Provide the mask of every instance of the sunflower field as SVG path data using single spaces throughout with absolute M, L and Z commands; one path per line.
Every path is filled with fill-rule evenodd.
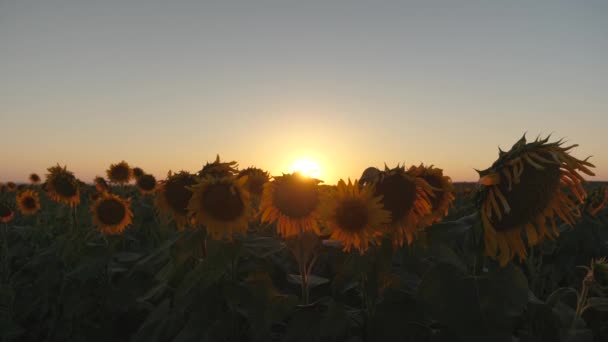
M 0 341 L 404 341 L 608 341 L 608 186 L 584 180 L 595 173 L 590 160 L 573 157 L 572 146 L 545 138 L 528 142 L 524 137 L 486 169 L 480 170 L 477 183 L 455 183 L 439 168 L 429 165 L 369 167 L 358 180 L 341 180 L 334 186 L 297 173 L 274 175 L 255 167 L 240 169 L 237 163 L 217 159 L 196 172 L 170 172 L 161 180 L 123 161 L 112 165 L 90 185 L 82 182 L 65 165 L 49 167 L 43 178 L 33 173 L 28 184 L 0 183 Z

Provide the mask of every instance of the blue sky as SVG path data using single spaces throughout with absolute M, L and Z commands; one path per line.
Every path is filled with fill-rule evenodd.
M 253 164 L 279 174 L 300 158 L 314 159 L 321 165 L 321 177 L 331 184 L 345 177 L 357 178 L 365 167 L 426 162 L 441 167 L 455 180 L 477 180 L 473 168 L 486 169 L 498 155 L 498 147 L 508 148 L 526 131 L 530 138 L 551 133 L 580 145 L 572 154 L 581 158 L 592 154 L 599 179 L 608 179 L 608 95 L 608 1 L 350 1 L 32 1 L 0 0 L 0 166 L 0 181 L 24 181 L 30 172 L 40 172 L 57 163 L 66 164 L 85 181 L 102 174 L 109 164 L 123 159 L 161 177 L 170 169 L 195 171 L 218 153 L 225 159 L 237 160 L 243 168 Z

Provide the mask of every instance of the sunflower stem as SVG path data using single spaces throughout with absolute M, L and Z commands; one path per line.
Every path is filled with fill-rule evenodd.
M 10 257 L 9 253 L 8 232 L 8 223 L 4 223 L 3 225 L 2 236 L 4 242 L 3 247 L 4 256 L 3 257 L 4 263 L 3 267 L 2 282 L 4 284 L 8 284 L 10 276 L 10 263 L 9 259 Z
M 299 239 L 300 249 L 300 257 L 296 259 L 298 261 L 301 283 L 302 300 L 304 305 L 309 305 L 309 295 L 308 272 L 306 256 L 304 252 L 304 246 L 303 239 Z

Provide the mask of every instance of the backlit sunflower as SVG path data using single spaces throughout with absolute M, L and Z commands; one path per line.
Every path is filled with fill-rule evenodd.
M 116 164 L 111 164 L 109 168 L 106 172 L 108 178 L 111 183 L 115 183 L 121 185 L 129 183 L 133 176 L 133 172 L 128 163 L 124 161 L 124 160 Z
M 156 187 L 157 182 L 155 177 L 149 174 L 145 174 L 136 179 L 136 184 L 141 193 L 145 195 L 153 193 Z
M 211 163 L 207 162 L 199 172 L 198 175 L 201 178 L 205 178 L 209 177 L 216 178 L 222 178 L 235 175 L 237 174 L 237 169 L 236 169 L 238 165 L 236 161 L 228 162 L 221 162 L 219 154 L 218 154 L 215 161 Z
M 191 222 L 188 215 L 188 204 L 192 196 L 192 192 L 189 188 L 197 183 L 197 177 L 185 171 L 182 171 L 176 174 L 169 174 L 166 180 L 159 182 L 156 189 L 155 204 L 158 212 L 162 215 L 175 221 L 179 229 L 182 229 Z
M 136 180 L 145 175 L 145 173 L 142 168 L 138 167 L 134 167 L 132 170 L 132 172 L 133 176 Z
M 429 225 L 441 221 L 442 217 L 448 214 L 449 207 L 455 199 L 454 192 L 454 187 L 449 176 L 444 176 L 442 169 L 434 168 L 433 165 L 427 166 L 421 164 L 418 166 L 412 166 L 408 169 L 408 173 L 413 176 L 421 178 L 429 184 L 433 189 L 433 196 L 430 197 L 431 213 L 423 217 L 421 221 L 425 225 Z
M 103 177 L 97 176 L 96 178 L 95 176 L 94 182 L 96 190 L 101 193 L 104 192 L 108 192 L 109 190 L 109 186 L 105 179 Z
M 24 215 L 32 215 L 36 213 L 40 208 L 40 202 L 38 193 L 32 190 L 25 190 L 17 195 L 16 198 L 17 205 L 20 211 Z
M 80 203 L 80 193 L 77 179 L 75 177 L 72 172 L 68 171 L 66 167 L 62 167 L 58 165 L 47 169 L 49 173 L 46 176 L 46 190 L 48 194 L 54 201 L 65 204 L 72 207 Z
M 360 189 L 357 179 L 353 184 L 349 179 L 348 184 L 341 180 L 337 184 L 337 190 L 328 196 L 324 197 L 321 212 L 323 218 L 331 234 L 329 239 L 342 241 L 344 247 L 344 251 L 350 251 L 353 247 L 358 250 L 362 254 L 367 250 L 370 244 L 376 242 L 375 238 L 379 235 L 381 227 L 390 222 L 390 213 L 382 208 L 381 197 L 374 197 L 372 186 L 365 186 Z
M 478 206 L 483 225 L 485 251 L 487 255 L 498 260 L 503 266 L 517 255 L 521 261 L 527 257 L 526 245 L 522 239 L 522 230 L 526 233 L 528 246 L 534 246 L 547 237 L 552 238 L 559 234 L 554 220 L 556 215 L 566 223 L 572 225 L 580 212 L 575 202 L 583 202 L 586 194 L 579 171 L 589 175 L 594 175 L 588 168 L 594 166 L 586 160 L 579 160 L 569 155 L 568 151 L 578 145 L 562 147 L 562 141 L 548 143 L 548 139 L 537 139 L 531 143 L 527 143 L 524 135 L 508 152 L 499 151 L 499 157 L 490 168 L 480 172 L 480 190 L 478 198 Z M 570 199 L 561 189 L 569 189 L 573 195 Z M 547 219 L 551 222 L 551 230 L 546 225 Z
M 391 222 L 385 226 L 385 233 L 391 237 L 395 245 L 403 246 L 405 239 L 410 245 L 417 234 L 419 229 L 423 228 L 420 223 L 422 218 L 431 213 L 431 202 L 432 190 L 426 181 L 420 178 L 411 176 L 405 170 L 405 166 L 398 166 L 392 169 L 385 167 L 385 171 L 379 173 L 376 179 L 373 183 L 375 187 L 374 196 L 382 196 L 382 202 L 383 208 L 391 213 Z
M 34 173 L 32 173 L 31 175 L 30 173 L 29 179 L 32 184 L 39 184 L 41 181 L 41 179 L 38 174 Z
M 213 239 L 225 239 L 231 241 L 235 235 L 242 235 L 247 232 L 248 224 L 253 215 L 253 210 L 251 206 L 249 194 L 244 187 L 248 178 L 244 177 L 237 179 L 233 177 L 226 177 L 219 179 L 210 177 L 202 179 L 200 183 L 190 188 L 193 192 L 188 207 L 189 213 L 195 218 L 196 222 L 205 226 Z
M 10 221 L 14 218 L 14 213 L 13 209 L 9 207 L 6 203 L 2 202 L 0 202 L 0 222 L 4 223 L 8 223 Z
M 245 184 L 245 187 L 250 194 L 255 197 L 261 198 L 263 192 L 264 186 L 270 179 L 270 175 L 265 171 L 261 169 L 253 167 L 249 167 L 249 168 L 242 170 L 238 173 L 238 178 L 247 177 L 247 180 Z
M 305 231 L 313 231 L 318 234 L 320 233 L 318 224 L 319 214 L 320 193 L 318 184 L 322 181 L 313 178 L 309 178 L 297 173 L 292 173 L 274 177 L 274 180 L 265 184 L 260 206 L 261 220 L 264 223 L 271 223 L 276 222 L 279 234 L 286 238 L 290 236 L 297 235 Z
M 587 199 L 585 203 L 585 209 L 588 214 L 594 217 L 598 215 L 601 211 L 608 207 L 608 187 L 602 186 L 594 189 Z
M 100 195 L 98 199 L 91 205 L 92 219 L 94 225 L 102 232 L 109 235 L 118 235 L 122 233 L 127 226 L 131 224 L 133 215 L 130 209 L 130 201 L 127 199 L 123 199 L 116 195 L 107 192 Z
M 16 183 L 12 182 L 7 182 L 6 187 L 8 192 L 13 192 L 17 190 L 17 186 Z

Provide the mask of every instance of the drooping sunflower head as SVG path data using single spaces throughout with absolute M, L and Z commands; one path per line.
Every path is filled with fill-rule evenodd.
M 109 186 L 105 179 L 103 177 L 97 176 L 94 178 L 94 182 L 96 190 L 101 193 L 110 191 L 109 190 Z
M 385 228 L 386 234 L 390 235 L 395 245 L 402 246 L 406 240 L 410 245 L 420 229 L 425 228 L 420 223 L 422 218 L 431 213 L 430 197 L 432 196 L 432 190 L 428 183 L 421 178 L 414 177 L 407 173 L 404 166 L 398 165 L 390 170 L 387 166 L 377 177 L 373 183 L 374 187 L 374 196 L 381 196 L 381 202 L 384 209 L 390 212 L 391 216 L 391 221 Z
M 156 189 L 155 204 L 158 212 L 162 215 L 175 221 L 179 229 L 183 229 L 190 221 L 187 208 L 192 195 L 190 188 L 197 183 L 197 177 L 185 171 L 174 174 L 170 173 L 164 181 L 159 182 Z
M 115 164 L 111 164 L 109 168 L 106 172 L 108 178 L 110 182 L 118 184 L 128 184 L 133 177 L 133 171 L 130 167 L 128 163 L 123 160 L 123 161 Z
M 245 184 L 245 187 L 250 194 L 258 198 L 261 198 L 263 192 L 264 186 L 270 179 L 269 173 L 261 169 L 253 167 L 249 167 L 249 168 L 242 170 L 238 173 L 238 178 L 247 177 L 247 180 Z
M 38 193 L 32 190 L 25 190 L 17 195 L 16 199 L 17 205 L 20 211 L 24 215 L 32 215 L 39 211 L 40 207 L 40 202 Z
M 54 201 L 62 203 L 72 207 L 80 203 L 80 196 L 79 183 L 73 173 L 67 170 L 67 167 L 55 166 L 47 169 L 49 173 L 46 176 L 46 190 L 48 194 Z
M 608 187 L 602 186 L 593 190 L 589 196 L 586 200 L 584 206 L 587 213 L 592 216 L 595 217 L 607 207 L 608 207 Z
M 33 174 L 30 174 L 29 179 L 32 184 L 39 184 L 41 181 L 41 179 L 39 175 L 35 173 L 31 173 Z
M 101 194 L 91 206 L 93 224 L 102 232 L 109 235 L 118 235 L 122 233 L 127 226 L 131 224 L 133 215 L 130 208 L 130 201 L 127 199 L 123 199 L 116 195 L 106 192 Z
M 201 182 L 190 188 L 193 193 L 188 206 L 189 213 L 195 218 L 196 222 L 205 226 L 213 239 L 223 239 L 231 241 L 235 235 L 242 235 L 247 232 L 248 224 L 253 215 L 253 210 L 251 206 L 249 193 L 245 189 L 247 178 L 244 177 L 237 179 L 233 177 L 225 177 L 220 179 L 208 177 L 201 180 Z
M 375 198 L 372 186 L 365 186 L 360 188 L 357 179 L 353 184 L 349 179 L 347 184 L 342 180 L 338 181 L 337 191 L 324 198 L 321 212 L 324 219 L 331 234 L 330 239 L 342 241 L 345 251 L 349 251 L 353 248 L 357 249 L 362 254 L 368 249 L 369 245 L 376 242 L 376 237 L 381 234 L 381 228 L 390 222 L 390 212 L 382 208 L 381 197 L 377 196 Z
M 320 196 L 319 184 L 320 180 L 306 177 L 298 173 L 292 173 L 279 176 L 275 176 L 274 180 L 265 184 L 260 207 L 261 217 L 261 221 L 265 223 L 271 223 L 276 222 L 279 234 L 286 238 L 290 236 L 297 235 L 305 231 L 313 231 L 320 234 L 318 224 Z
M 145 173 L 143 169 L 139 167 L 134 167 L 132 170 L 133 177 L 137 180 L 138 179 L 144 175 L 145 175 Z
M 549 137 L 528 143 L 524 136 L 507 152 L 500 151 L 498 160 L 488 169 L 480 171 L 480 187 L 477 203 L 483 223 L 485 252 L 489 257 L 498 258 L 501 265 L 505 265 L 516 255 L 522 261 L 527 255 L 526 246 L 522 238 L 522 231 L 526 233 L 528 246 L 534 246 L 547 237 L 552 238 L 558 234 L 554 219 L 555 215 L 568 224 L 573 224 L 575 219 L 580 213 L 575 202 L 583 202 L 586 196 L 586 192 L 582 185 L 583 179 L 579 172 L 594 175 L 588 168 L 594 166 L 586 160 L 579 160 L 571 156 L 568 151 L 577 145 L 562 148 L 562 141 L 548 143 Z M 573 200 L 564 193 L 563 189 L 569 189 L 573 195 Z M 548 219 L 552 226 L 549 230 L 546 225 Z
M 13 182 L 7 182 L 6 187 L 7 191 L 9 192 L 13 192 L 17 190 L 17 184 Z
M 236 161 L 226 162 L 221 162 L 219 154 L 218 154 L 215 161 L 211 163 L 207 162 L 199 172 L 198 174 L 199 178 L 205 178 L 209 177 L 214 178 L 222 178 L 236 175 L 238 171 L 237 170 L 238 165 Z
M 408 173 L 413 176 L 421 178 L 429 184 L 433 189 L 433 194 L 430 199 L 431 209 L 431 213 L 425 216 L 422 220 L 425 224 L 431 224 L 440 221 L 443 216 L 447 215 L 449 209 L 455 199 L 454 188 L 450 177 L 444 175 L 442 169 L 433 167 L 433 165 L 427 166 L 421 164 L 418 166 L 412 166 L 408 169 Z
M 8 223 L 10 221 L 14 218 L 14 210 L 5 203 L 1 201 L 0 202 L 0 222 L 4 223 Z
M 136 179 L 136 184 L 141 193 L 145 195 L 146 194 L 150 194 L 154 192 L 156 188 L 157 183 L 156 178 L 152 175 L 148 174 L 144 174 Z

